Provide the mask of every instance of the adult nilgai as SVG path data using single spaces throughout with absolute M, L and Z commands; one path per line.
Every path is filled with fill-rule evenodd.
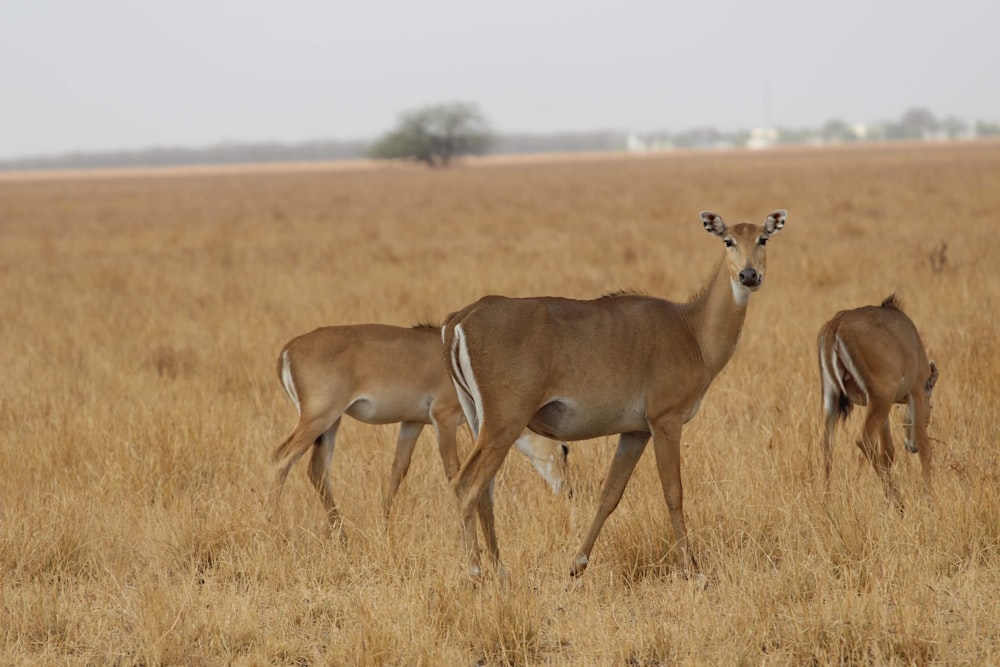
M 863 429 L 857 445 L 869 460 L 882 481 L 887 495 L 899 511 L 903 512 L 903 505 L 897 486 L 889 473 L 895 453 L 890 431 L 889 416 L 894 403 L 904 403 L 908 406 L 904 440 L 907 450 L 920 456 L 925 493 L 931 495 L 931 448 L 927 430 L 930 417 L 932 392 L 938 377 L 938 369 L 933 361 L 928 361 L 924 347 L 914 324 L 903 311 L 895 295 L 891 295 L 878 306 L 868 306 L 839 312 L 821 328 L 817 338 L 825 421 L 825 429 L 822 444 L 824 456 L 825 487 L 828 492 L 832 457 L 832 439 L 838 418 L 846 419 L 854 404 L 867 406 Z M 881 450 L 876 452 L 876 434 L 880 434 Z
M 785 224 L 786 210 L 775 210 L 761 226 L 744 223 L 728 228 L 719 215 L 705 211 L 700 214 L 705 229 L 724 241 L 725 254 L 712 280 L 691 302 L 680 304 L 648 296 L 620 294 L 589 301 L 550 297 L 512 299 L 498 296 L 487 296 L 450 317 L 443 332 L 451 370 L 467 418 L 477 441 L 453 482 L 459 500 L 469 572 L 475 578 L 481 574 L 474 512 L 481 503 L 492 513 L 488 487 L 516 437 L 526 426 L 539 434 L 563 440 L 581 440 L 620 433 L 619 443 L 601 494 L 598 512 L 571 565 L 571 575 L 583 573 L 602 525 L 619 502 L 627 482 L 651 436 L 661 483 L 685 569 L 697 571 L 697 564 L 690 552 L 682 508 L 680 445 L 682 425 L 694 417 L 708 387 L 733 354 L 742 329 L 750 294 L 759 288 L 765 276 L 766 242 Z M 492 559 L 499 565 L 499 546 L 487 543 Z
M 268 506 L 274 512 L 290 467 L 312 446 L 309 477 L 321 497 L 332 525 L 337 528 L 341 520 L 334 499 L 328 473 L 334 452 L 336 434 L 344 414 L 369 424 L 401 423 L 388 488 L 382 505 L 387 517 L 394 497 L 409 467 L 414 446 L 424 424 L 432 424 L 437 432 L 439 452 L 449 481 L 460 469 L 455 434 L 464 417 L 442 355 L 440 329 L 434 326 L 407 328 L 373 324 L 320 328 L 289 341 L 278 356 L 278 376 L 300 415 L 294 430 L 274 454 L 275 468 Z M 517 438 L 517 446 L 556 492 L 567 480 L 567 446 L 527 432 Z

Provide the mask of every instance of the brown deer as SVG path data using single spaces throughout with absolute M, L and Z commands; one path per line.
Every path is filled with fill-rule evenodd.
M 401 423 L 388 488 L 384 497 L 383 512 L 387 518 L 395 495 L 407 472 L 416 441 L 425 424 L 432 424 L 437 431 L 438 447 L 447 478 L 452 479 L 459 469 L 455 431 L 465 419 L 442 356 L 440 328 L 428 325 L 409 328 L 373 324 L 322 327 L 289 341 L 278 356 L 277 370 L 280 381 L 300 414 L 294 430 L 274 454 L 275 468 L 268 506 L 273 514 L 289 470 L 306 451 L 312 448 L 309 475 L 322 500 L 332 527 L 339 528 L 340 520 L 328 474 L 334 451 L 336 434 L 344 414 L 368 424 Z M 567 481 L 567 446 L 527 432 L 518 436 L 517 445 L 556 493 Z
M 590 301 L 551 297 L 529 298 L 485 297 L 449 317 L 443 335 L 453 378 L 476 441 L 453 483 L 459 500 L 469 574 L 475 579 L 482 575 L 474 512 L 492 512 L 490 484 L 511 446 L 525 427 L 547 437 L 570 441 L 620 434 L 618 445 L 602 490 L 597 514 L 572 563 L 571 575 L 582 574 L 601 528 L 618 503 L 635 466 L 652 436 L 658 471 L 684 568 L 697 572 L 697 564 L 690 552 L 682 506 L 680 444 L 682 425 L 694 417 L 710 384 L 730 359 L 741 334 L 750 295 L 760 287 L 765 276 L 767 240 L 785 225 L 787 211 L 775 210 L 759 225 L 743 223 L 728 228 L 720 216 L 706 210 L 700 214 L 704 228 L 724 242 L 724 255 L 712 279 L 693 301 L 680 304 L 649 296 L 621 293 Z M 486 535 L 491 560 L 499 567 L 499 547 Z
M 908 452 L 919 453 L 926 497 L 931 498 L 931 448 L 927 430 L 930 417 L 932 392 L 938 377 L 938 369 L 933 361 L 929 361 L 915 325 L 903 311 L 896 295 L 891 295 L 878 306 L 867 306 L 839 312 L 821 328 L 817 339 L 825 424 L 823 440 L 825 488 L 828 492 L 832 459 L 832 439 L 838 419 L 846 419 L 854 405 L 867 406 L 864 424 L 857 445 L 872 464 L 884 486 L 887 496 L 902 514 L 903 503 L 890 471 L 894 456 L 889 420 L 891 408 L 896 403 L 907 405 L 904 441 Z M 876 434 L 881 438 L 881 449 L 876 450 Z

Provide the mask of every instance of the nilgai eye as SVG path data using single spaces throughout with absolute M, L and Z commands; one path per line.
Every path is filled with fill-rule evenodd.
M 726 247 L 730 247 L 730 248 L 735 246 L 735 244 L 734 240 L 730 238 L 727 238 L 723 240 L 726 246 Z

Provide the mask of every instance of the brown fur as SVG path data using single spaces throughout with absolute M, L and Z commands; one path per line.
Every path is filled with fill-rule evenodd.
M 926 495 L 931 496 L 930 468 L 932 453 L 926 430 L 930 414 L 930 398 L 938 374 L 936 365 L 928 360 L 922 342 L 912 321 L 903 313 L 899 299 L 893 294 L 883 300 L 880 306 L 868 306 L 839 312 L 820 329 L 817 340 L 825 420 L 823 441 L 825 486 L 828 491 L 832 457 L 832 438 L 837 422 L 846 420 L 855 404 L 867 406 L 863 430 L 857 444 L 876 470 L 891 501 L 901 513 L 904 505 L 890 473 L 894 452 L 889 425 L 889 414 L 894 403 L 908 404 L 911 436 L 907 441 L 907 449 L 920 455 Z M 876 451 L 876 435 L 882 447 Z
M 449 318 L 445 330 L 445 347 L 450 353 L 450 368 L 457 385 L 472 401 L 478 391 L 477 414 L 469 417 L 480 424 L 475 446 L 453 481 L 461 509 L 469 574 L 480 575 L 479 549 L 474 524 L 476 510 L 493 513 L 489 487 L 516 435 L 525 426 L 550 437 L 573 441 L 620 433 L 619 445 L 602 490 L 597 514 L 574 559 L 571 574 L 583 573 L 602 525 L 617 505 L 629 478 L 648 441 L 652 438 L 660 479 L 684 567 L 697 572 L 697 564 L 689 549 L 683 513 L 680 468 L 680 437 L 683 424 L 693 417 L 710 383 L 730 359 L 742 329 L 748 295 L 761 284 L 767 260 L 761 239 L 781 228 L 786 212 L 774 211 L 762 226 L 743 224 L 728 228 L 716 214 L 702 212 L 704 228 L 727 242 L 725 258 L 708 287 L 697 300 L 683 305 L 644 295 L 618 294 L 590 301 L 549 297 L 514 299 L 497 296 L 484 297 Z M 491 558 L 499 564 L 499 547 L 488 543 Z
M 459 468 L 455 431 L 464 419 L 452 381 L 442 363 L 440 328 L 429 324 L 406 328 L 375 324 L 320 328 L 289 341 L 278 356 L 277 373 L 282 383 L 286 355 L 301 410 L 295 429 L 274 453 L 275 469 L 269 502 L 272 513 L 276 508 L 289 469 L 312 447 L 309 476 L 324 503 L 331 525 L 339 527 L 340 519 L 328 475 L 340 420 L 345 414 L 371 424 L 401 423 L 388 488 L 383 503 L 383 515 L 388 516 L 395 495 L 408 470 L 415 444 L 424 425 L 433 424 L 437 432 L 438 448 L 448 480 L 454 477 Z M 532 439 L 533 459 L 553 459 L 552 477 L 562 483 L 566 480 L 566 453 L 559 443 L 550 443 Z

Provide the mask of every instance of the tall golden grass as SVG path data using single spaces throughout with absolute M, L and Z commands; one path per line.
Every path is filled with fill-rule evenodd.
M 0 181 L 0 662 L 7 664 L 515 664 L 574 665 L 936 663 L 1000 663 L 1000 355 L 1000 186 L 1000 143 L 753 153 L 709 153 L 467 166 L 444 171 L 369 168 L 26 179 Z M 667 513 L 651 456 L 643 457 L 581 580 L 568 579 L 569 560 L 591 519 L 614 442 L 612 438 L 573 444 L 574 498 L 552 496 L 522 457 L 508 457 L 497 483 L 498 530 L 510 580 L 489 579 L 477 590 L 465 579 L 456 504 L 426 431 L 387 526 L 378 511 L 391 460 L 396 428 L 344 423 L 331 472 L 346 523 L 346 545 L 325 537 L 322 507 L 301 466 L 294 469 L 273 523 L 263 513 L 271 453 L 292 428 L 295 413 L 275 378 L 274 358 L 286 339 L 322 324 L 435 320 L 487 293 L 589 297 L 623 287 L 683 301 L 708 279 L 723 250 L 703 229 L 697 212 L 712 209 L 731 222 L 760 220 L 778 206 L 789 209 L 788 225 L 769 245 L 768 278 L 751 302 L 740 348 L 683 434 L 685 505 L 693 549 L 709 581 L 705 591 L 679 575 Z M 821 496 L 819 383 L 814 334 L 836 310 L 876 302 L 898 293 L 941 371 L 933 416 L 935 505 L 922 502 L 918 462 L 897 445 L 896 474 L 908 509 L 899 519 L 853 442 L 861 425 L 856 415 L 837 439 L 831 496 Z

